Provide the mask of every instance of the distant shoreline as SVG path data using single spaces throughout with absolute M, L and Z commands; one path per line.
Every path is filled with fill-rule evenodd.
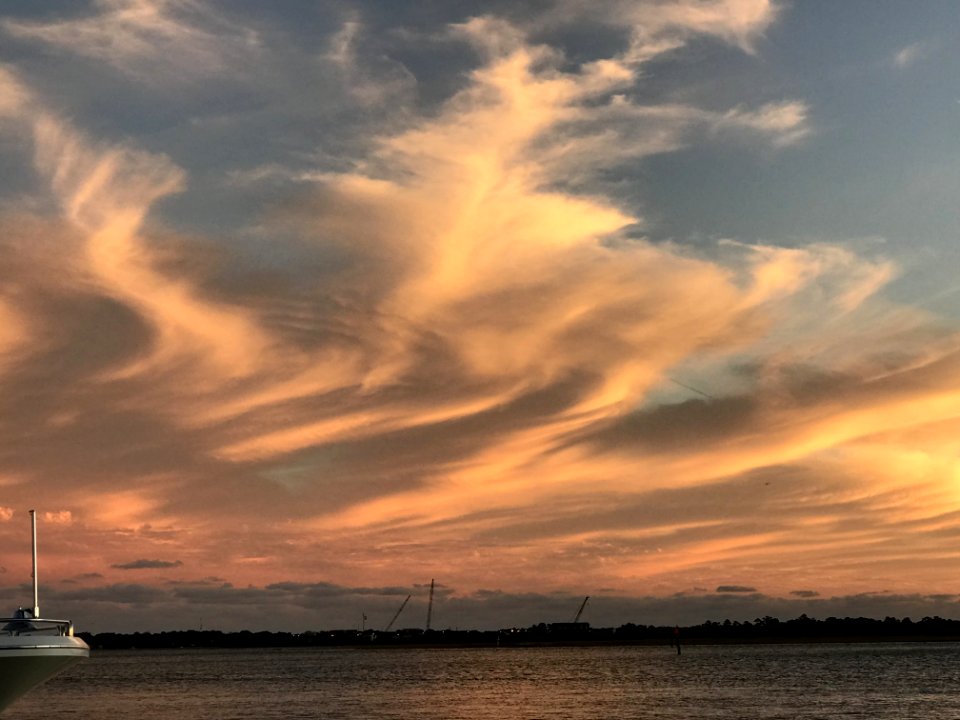
M 630 623 L 614 628 L 592 628 L 586 623 L 543 623 L 526 628 L 511 628 L 499 630 L 426 630 L 409 628 L 388 632 L 372 630 L 310 630 L 303 633 L 201 630 L 186 630 L 137 633 L 78 633 L 93 649 L 167 649 L 206 648 L 213 649 L 335 647 L 368 648 L 539 647 L 672 646 L 678 636 L 681 645 L 764 644 L 803 644 L 960 642 L 960 621 L 928 616 L 915 622 L 910 619 L 832 618 L 818 620 L 804 616 L 788 621 L 767 617 L 751 622 L 709 622 L 687 627 L 647 626 Z

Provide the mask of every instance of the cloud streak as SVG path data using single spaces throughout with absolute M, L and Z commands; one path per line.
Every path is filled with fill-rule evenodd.
M 111 565 L 111 567 L 122 570 L 160 569 L 166 569 L 183 566 L 183 562 L 178 560 L 174 561 L 141 559 L 133 561 Z
M 2 24 L 4 31 L 11 35 L 105 62 L 142 82 L 180 83 L 185 78 L 201 78 L 223 74 L 229 65 L 256 54 L 259 43 L 256 33 L 234 25 L 211 9 L 207 3 L 193 0 L 96 0 L 87 15 L 47 22 L 6 19 Z

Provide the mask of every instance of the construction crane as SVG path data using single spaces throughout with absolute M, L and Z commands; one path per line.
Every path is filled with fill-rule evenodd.
M 577 613 L 572 623 L 578 623 L 584 610 L 586 606 L 590 596 L 586 596 L 581 604 Z
M 432 612 L 434 596 L 434 592 L 435 582 L 432 578 L 431 581 L 428 606 L 426 622 L 426 629 L 428 632 L 431 628 Z
M 388 625 L 385 630 L 385 632 L 389 632 L 405 607 L 410 599 L 411 599 L 411 595 L 408 595 L 400 606 Z

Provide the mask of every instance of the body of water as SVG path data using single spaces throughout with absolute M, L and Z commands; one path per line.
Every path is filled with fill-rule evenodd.
M 112 720 L 209 720 L 294 718 L 432 720 L 516 719 L 611 720 L 721 718 L 955 720 L 960 717 L 960 644 L 906 644 L 687 646 L 680 657 L 668 647 L 432 649 L 326 649 L 102 651 L 23 698 L 4 714 L 4 720 L 46 720 L 67 717 Z

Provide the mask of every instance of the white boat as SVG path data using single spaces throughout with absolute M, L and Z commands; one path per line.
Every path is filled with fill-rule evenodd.
M 41 618 L 38 603 L 36 534 L 36 513 L 31 509 L 33 536 L 33 577 L 34 605 L 32 610 L 20 608 L 9 618 L 0 618 L 0 683 L 0 712 L 32 688 L 42 683 L 78 661 L 89 656 L 89 647 L 82 639 L 75 637 L 72 624 L 68 621 Z

